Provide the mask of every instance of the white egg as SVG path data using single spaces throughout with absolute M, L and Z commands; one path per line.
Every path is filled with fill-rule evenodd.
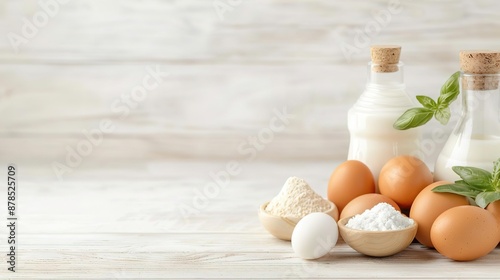
M 318 213 L 311 213 L 300 220 L 295 227 L 291 239 L 292 247 L 295 253 L 304 259 L 316 259 L 325 255 L 336 245 L 338 238 L 338 227 L 336 221 L 330 216 L 324 213 L 316 212 Z

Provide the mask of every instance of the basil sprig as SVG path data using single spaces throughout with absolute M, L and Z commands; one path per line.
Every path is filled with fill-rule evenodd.
M 455 181 L 455 183 L 438 186 L 431 190 L 435 192 L 448 193 L 452 193 L 468 197 L 474 200 L 477 205 L 484 208 L 489 204 L 500 199 L 500 158 L 494 162 L 493 174 L 483 169 L 473 167 L 455 166 L 451 168 L 462 180 Z
M 451 75 L 442 87 L 440 91 L 440 95 L 436 101 L 427 96 L 421 95 L 416 96 L 416 98 L 423 107 L 412 108 L 403 113 L 395 122 L 393 125 L 394 128 L 400 130 L 405 130 L 423 125 L 430 121 L 433 117 L 443 125 L 447 124 L 451 116 L 449 107 L 457 98 L 459 94 L 459 79 L 460 73 L 458 71 Z

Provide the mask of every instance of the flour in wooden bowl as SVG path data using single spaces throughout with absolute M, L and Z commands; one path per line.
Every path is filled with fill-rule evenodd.
M 360 230 L 375 231 L 398 230 L 404 229 L 409 227 L 415 224 L 413 220 L 403 215 L 398 211 L 391 205 L 387 203 L 382 202 L 370 209 L 366 210 L 361 214 L 356 215 L 350 219 L 346 225 L 348 228 Z
M 270 201 L 265 210 L 271 214 L 279 216 L 285 216 L 302 218 L 308 214 L 315 212 L 323 212 L 328 210 L 333 206 L 330 202 L 319 195 L 311 188 L 305 180 L 297 177 L 289 177 L 285 183 L 279 194 Z

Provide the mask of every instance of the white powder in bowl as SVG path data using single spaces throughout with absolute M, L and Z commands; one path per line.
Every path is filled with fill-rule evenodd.
M 308 214 L 315 212 L 323 212 L 329 210 L 331 206 L 330 202 L 319 195 L 311 188 L 305 180 L 297 177 L 289 177 L 285 183 L 279 194 L 270 201 L 265 210 L 271 214 L 279 216 L 286 216 L 302 218 Z
M 361 230 L 374 231 L 397 230 L 403 229 L 413 225 L 415 221 L 403 215 L 398 211 L 391 205 L 387 203 L 380 203 L 368 210 L 366 210 L 361 214 L 356 215 L 350 219 L 346 225 L 346 227 L 353 229 Z

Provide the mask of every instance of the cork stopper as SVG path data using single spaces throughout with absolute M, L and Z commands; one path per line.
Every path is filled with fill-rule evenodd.
M 500 51 L 461 51 L 459 57 L 461 70 L 466 74 L 472 74 L 475 76 L 466 76 L 463 78 L 462 85 L 465 89 L 480 90 L 489 90 L 498 88 L 499 80 L 499 76 L 480 75 L 483 74 L 496 74 L 500 73 Z
M 398 71 L 398 66 L 401 50 L 401 46 L 395 45 L 375 45 L 371 47 L 371 60 L 374 65 L 372 69 L 373 72 L 394 72 Z

